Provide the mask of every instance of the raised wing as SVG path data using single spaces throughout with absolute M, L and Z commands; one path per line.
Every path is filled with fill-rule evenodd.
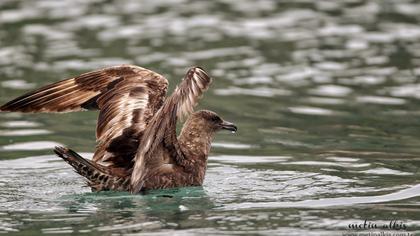
M 171 96 L 166 100 L 162 107 L 158 112 L 151 120 L 144 133 L 141 143 L 141 150 L 136 154 L 134 167 L 131 179 L 131 192 L 139 192 L 150 169 L 147 163 L 155 163 L 151 161 L 158 146 L 162 146 L 167 148 L 175 162 L 182 165 L 183 158 L 183 154 L 179 146 L 176 134 L 176 123 L 178 118 L 183 118 L 191 113 L 204 92 L 207 90 L 212 80 L 203 69 L 196 67 L 189 70 L 180 85 L 175 90 Z
M 138 141 L 141 137 L 146 125 L 163 103 L 168 83 L 164 77 L 152 71 L 140 67 L 128 65 L 122 65 L 89 72 L 76 77 L 57 82 L 28 93 L 11 101 L 0 107 L 0 111 L 39 112 L 63 112 L 78 111 L 86 109 L 100 109 L 96 133 L 98 144 L 93 161 L 106 161 L 117 167 L 125 167 L 130 164 L 138 145 Z

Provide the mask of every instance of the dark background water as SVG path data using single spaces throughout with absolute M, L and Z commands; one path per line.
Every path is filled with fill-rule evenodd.
M 52 154 L 51 149 L 56 144 L 66 145 L 90 157 L 94 149 L 94 133 L 97 114 L 93 112 L 59 114 L 34 114 L 0 113 L 0 233 L 19 234 L 83 234 L 102 235 L 139 233 L 192 235 L 197 234 L 338 235 L 359 231 L 349 230 L 347 225 L 363 223 L 365 219 L 380 226 L 394 219 L 406 225 L 406 231 L 392 231 L 420 233 L 420 128 L 420 81 L 420 3 L 408 0 L 278 1 L 271 0 L 213 1 L 164 0 L 154 1 L 117 0 L 1 0 L 0 8 L 0 104 L 5 102 L 31 89 L 101 67 L 129 63 L 152 69 L 166 76 L 174 88 L 189 67 L 196 65 L 204 67 L 214 77 L 214 83 L 198 107 L 213 110 L 239 126 L 238 134 L 221 133 L 216 137 L 210 158 L 206 180 L 202 188 L 187 188 L 155 192 L 145 196 L 135 196 L 124 193 L 91 193 L 71 168 Z M 385 230 L 369 230 L 377 233 Z

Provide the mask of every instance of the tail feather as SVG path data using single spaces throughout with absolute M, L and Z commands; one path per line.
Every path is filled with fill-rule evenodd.
M 128 179 L 111 175 L 105 167 L 84 158 L 74 151 L 70 149 L 63 147 L 56 146 L 54 150 L 55 153 L 65 161 L 72 166 L 77 173 L 86 178 L 87 182 L 87 185 L 91 187 L 93 191 L 114 190 L 118 190 L 120 191 L 125 190 L 128 183 Z

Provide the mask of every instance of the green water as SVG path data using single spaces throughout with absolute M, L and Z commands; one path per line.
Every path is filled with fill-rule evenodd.
M 199 108 L 213 110 L 239 127 L 237 134 L 221 133 L 216 137 L 209 160 L 209 167 L 203 187 L 156 191 L 144 196 L 124 193 L 91 193 L 82 180 L 70 167 L 53 155 L 51 149 L 58 144 L 66 145 L 90 158 L 95 146 L 94 135 L 97 114 L 93 112 L 59 114 L 34 114 L 0 113 L 0 233 L 20 235 L 53 234 L 111 235 L 128 234 L 229 235 L 233 234 L 292 235 L 341 235 L 364 232 L 379 233 L 384 229 L 350 230 L 348 224 L 361 224 L 366 220 L 381 227 L 393 220 L 405 225 L 404 230 L 390 229 L 391 233 L 420 234 L 420 81 L 420 3 L 408 0 L 392 1 L 366 1 L 360 0 L 326 1 L 307 0 L 291 1 L 228 1 L 224 0 L 206 1 L 169 0 L 149 1 L 125 0 L 1 0 L 0 8 L 0 104 L 34 88 L 97 68 L 125 63 L 135 64 L 155 70 L 167 77 L 173 89 L 190 66 L 197 65 L 204 67 L 214 79 L 214 83 L 200 103 Z

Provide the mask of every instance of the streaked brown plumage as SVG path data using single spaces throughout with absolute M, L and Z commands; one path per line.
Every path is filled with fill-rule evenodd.
M 0 107 L 0 111 L 39 112 L 65 112 L 100 109 L 96 131 L 97 145 L 92 161 L 85 159 L 72 150 L 62 147 L 56 147 L 55 153 L 75 168 L 77 173 L 85 177 L 93 191 L 109 190 L 139 192 L 144 190 L 199 185 L 203 183 L 211 141 L 215 132 L 221 129 L 236 131 L 236 127 L 231 123 L 223 121 L 218 115 L 210 111 L 200 111 L 193 113 L 193 109 L 202 95 L 208 88 L 212 80 L 203 69 L 196 67 L 189 70 L 183 80 L 170 97 L 165 98 L 168 82 L 164 77 L 152 71 L 140 67 L 129 65 L 121 65 L 90 72 L 48 85 L 19 97 Z M 184 125 L 181 134 L 177 138 L 176 127 L 177 119 L 189 116 Z

